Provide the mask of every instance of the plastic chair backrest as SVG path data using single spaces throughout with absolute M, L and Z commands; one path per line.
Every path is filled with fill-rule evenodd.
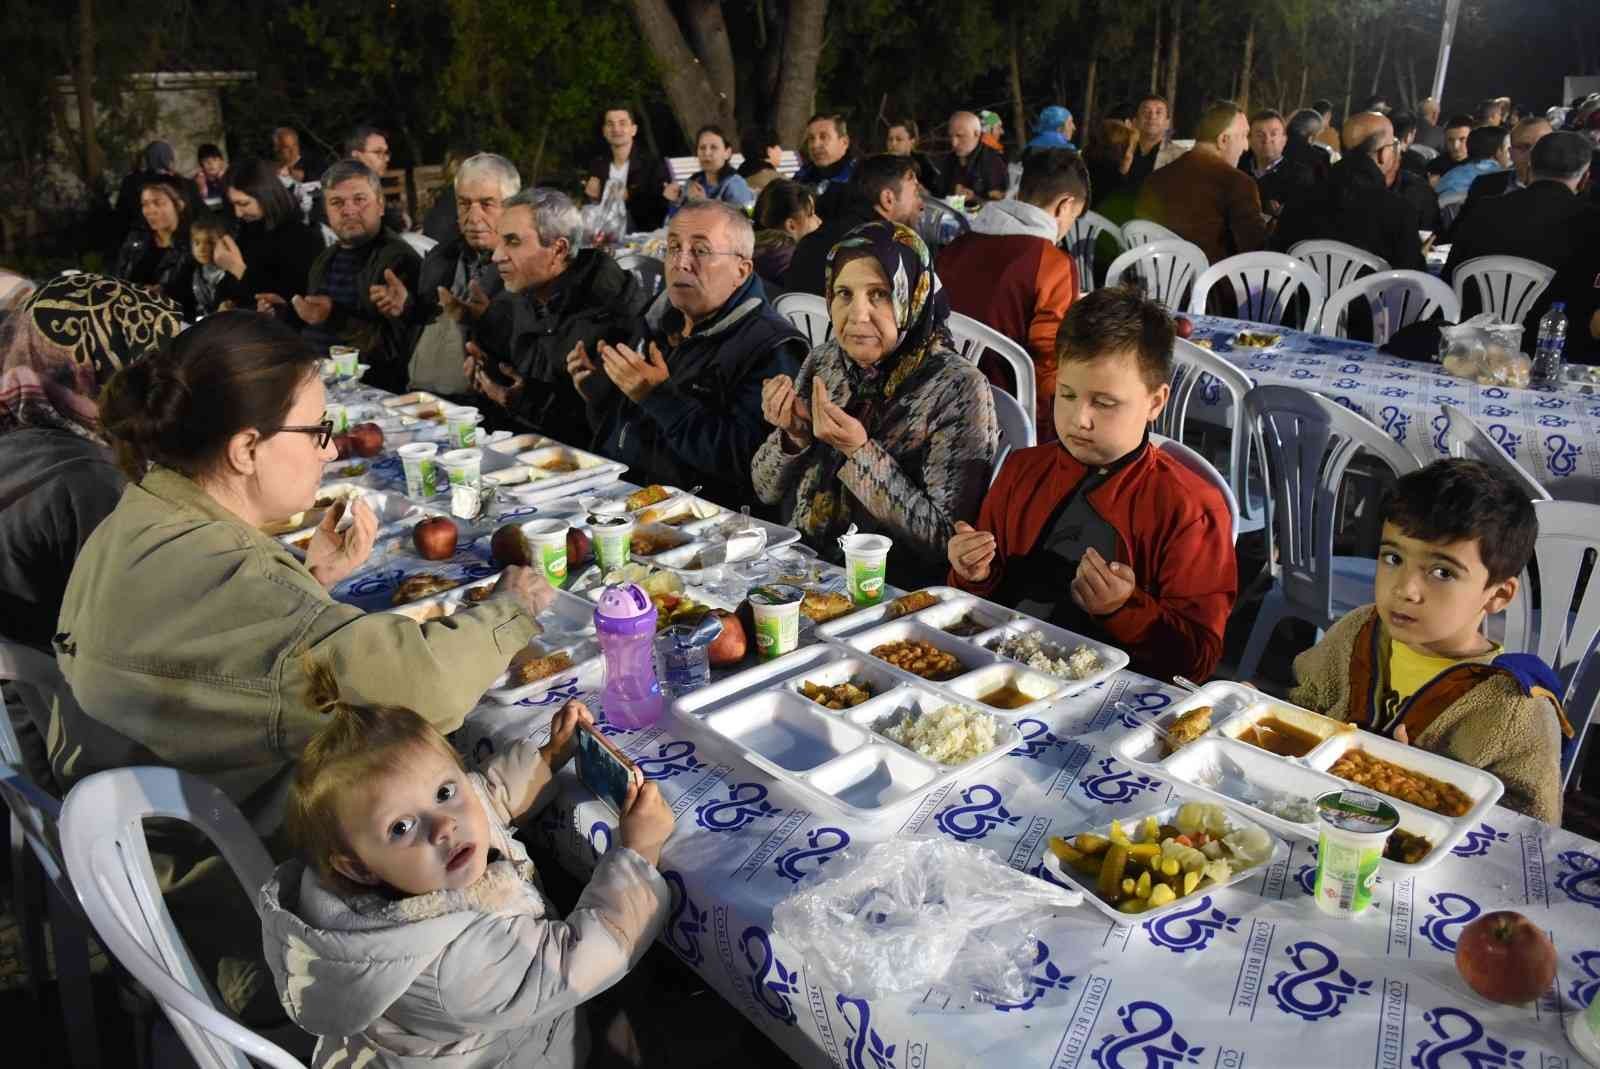
M 1282 324 L 1297 290 L 1305 289 L 1308 303 L 1303 330 L 1313 334 L 1318 327 L 1327 293 L 1316 271 L 1306 264 L 1287 255 L 1270 252 L 1253 252 L 1232 256 L 1209 267 L 1197 280 L 1189 304 L 1190 312 L 1205 315 L 1208 296 L 1212 287 L 1224 281 L 1231 285 L 1236 301 L 1235 317 L 1246 321 L 1276 325 Z
M 1095 255 L 1097 242 L 1102 234 L 1110 236 L 1121 252 L 1125 247 L 1121 230 L 1107 218 L 1093 211 L 1084 211 L 1074 223 L 1063 243 L 1064 250 L 1073 257 L 1077 268 L 1079 295 L 1087 294 L 1095 288 Z
M 1020 402 L 1003 388 L 991 383 L 991 389 L 999 432 L 999 444 L 991 472 L 991 485 L 1008 455 L 1013 451 L 1034 446 L 1037 442 L 1035 426 L 1030 413 L 1025 412 Z
M 1217 469 L 1201 454 L 1183 443 L 1152 432 L 1151 441 L 1190 470 L 1204 478 L 1217 488 L 1226 502 L 1230 517 L 1230 541 L 1237 543 L 1239 529 L 1239 508 L 1237 499 L 1227 481 Z
M 1547 501 L 1553 498 L 1547 489 L 1465 412 L 1454 406 L 1446 404 L 1441 406 L 1447 422 L 1444 430 L 1443 439 L 1451 457 L 1468 457 L 1484 461 L 1500 469 L 1514 478 L 1534 501 Z
M 1382 258 L 1340 241 L 1317 239 L 1298 242 L 1287 251 L 1290 256 L 1306 264 L 1316 271 L 1323 284 L 1325 293 L 1332 294 L 1354 281 L 1365 272 L 1378 272 L 1390 270 L 1392 266 Z
M 815 348 L 829 339 L 832 334 L 831 318 L 825 298 L 812 294 L 801 292 L 790 292 L 781 295 L 774 300 L 774 308 L 806 336 L 811 347 Z
M 641 253 L 623 253 L 615 258 L 617 265 L 632 274 L 644 291 L 653 299 L 664 287 L 664 263 L 660 259 Z
M 1501 322 L 1520 324 L 1554 277 L 1555 269 L 1521 257 L 1496 255 L 1471 258 L 1457 266 L 1453 275 L 1454 291 L 1462 306 L 1466 308 L 1465 289 L 1468 279 L 1473 282 L 1480 299 L 1480 311 L 1493 312 Z
M 1151 241 L 1133 245 L 1113 261 L 1107 271 L 1105 286 L 1110 287 L 1121 283 L 1126 275 L 1133 273 L 1142 285 L 1146 295 L 1176 312 L 1185 306 L 1185 299 L 1197 279 L 1208 267 L 1204 251 L 1192 243 L 1176 238 Z
M 919 235 L 934 254 L 945 245 L 949 244 L 970 231 L 970 224 L 965 214 L 957 211 L 936 197 L 925 197 L 923 210 L 915 227 Z
M 295 1058 L 218 1010 L 166 908 L 153 870 L 142 821 L 153 818 L 172 818 L 196 826 L 210 838 L 253 901 L 274 869 L 265 848 L 231 801 L 216 787 L 171 768 L 137 767 L 99 772 L 84 779 L 68 794 L 61 811 L 60 832 L 68 872 L 82 907 L 104 946 L 157 999 L 201 1069 L 249 1069 L 245 1055 L 279 1069 L 304 1069 Z
M 1036 411 L 1037 385 L 1033 361 L 1027 350 L 1017 342 L 984 323 L 959 313 L 951 312 L 948 318 L 948 325 L 958 353 L 971 364 L 978 364 L 985 352 L 993 352 L 1008 366 L 1017 385 L 1016 396 L 1032 425 Z
M 1121 229 L 1124 246 L 1129 249 L 1156 241 L 1183 240 L 1177 233 L 1157 223 L 1148 220 L 1134 219 L 1124 224 Z
M 1174 340 L 1170 397 L 1154 424 L 1155 432 L 1180 443 L 1184 436 L 1189 409 L 1198 391 L 1201 398 L 1209 403 L 1220 403 L 1225 392 L 1231 405 L 1231 414 L 1228 419 L 1230 437 L 1228 483 L 1236 516 L 1245 523 L 1257 519 L 1249 503 L 1248 480 L 1253 438 L 1249 422 L 1244 416 L 1244 398 L 1254 386 L 1245 373 L 1223 357 L 1183 338 Z M 1252 530 L 1260 524 L 1251 523 Z
M 1332 618 L 1333 546 L 1340 486 L 1351 462 L 1362 452 L 1370 453 L 1400 475 L 1419 469 L 1418 461 L 1383 431 L 1359 415 L 1318 394 L 1286 386 L 1256 386 L 1245 396 L 1246 415 L 1264 450 L 1269 486 L 1269 511 L 1281 573 L 1280 580 L 1284 596 L 1307 620 Z
M 1441 280 L 1425 272 L 1406 270 L 1385 270 L 1359 279 L 1334 292 L 1323 308 L 1321 334 L 1331 337 L 1347 337 L 1347 325 L 1344 321 L 1348 306 L 1357 299 L 1365 299 L 1371 311 L 1373 327 L 1372 344 L 1382 346 L 1399 329 L 1442 311 L 1445 320 L 1454 323 L 1460 320 L 1460 304 L 1453 290 Z
M 1463 190 L 1439 195 L 1437 199 L 1440 212 L 1440 231 L 1448 230 L 1459 214 L 1468 196 L 1468 191 Z
M 68 903 L 77 901 L 66 876 L 56 827 L 61 802 L 26 776 L 24 756 L 4 699 L 0 696 L 0 762 L 12 768 L 8 782 L 0 786 L 0 792 L 19 823 L 44 872 Z M 0 640 L 0 680 L 25 684 L 46 697 L 58 688 L 64 690 L 66 685 L 53 658 L 37 649 L 6 640 Z

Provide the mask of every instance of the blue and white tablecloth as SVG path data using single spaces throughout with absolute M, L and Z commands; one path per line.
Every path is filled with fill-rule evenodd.
M 1443 439 L 1446 422 L 1440 406 L 1447 403 L 1466 411 L 1515 459 L 1558 499 L 1600 503 L 1600 394 L 1569 386 L 1556 390 L 1485 386 L 1445 374 L 1441 366 L 1388 356 L 1366 342 L 1325 337 L 1276 327 L 1268 328 L 1283 339 L 1272 351 L 1234 350 L 1229 341 L 1240 329 L 1264 329 L 1257 325 L 1219 317 L 1195 316 L 1194 340 L 1204 340 L 1257 383 L 1294 386 L 1322 394 L 1373 421 L 1426 464 L 1449 454 Z M 1202 421 L 1225 424 L 1230 419 L 1228 397 L 1212 382 L 1199 389 L 1191 413 Z

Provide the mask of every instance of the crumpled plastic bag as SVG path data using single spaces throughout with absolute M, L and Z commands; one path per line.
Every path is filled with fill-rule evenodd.
M 1080 904 L 1081 894 L 1016 871 L 982 848 L 941 838 L 907 838 L 847 849 L 810 877 L 774 910 L 773 931 L 801 952 L 834 989 L 864 998 L 941 986 L 954 991 L 968 990 L 987 1001 L 1021 1003 L 1030 992 L 1029 972 L 1038 950 L 1031 924 L 1039 917 Z
M 604 248 L 620 244 L 628 229 L 627 211 L 621 183 L 607 183 L 602 200 L 599 204 L 586 205 L 581 210 L 581 219 L 585 244 L 591 247 Z
M 1485 385 L 1527 387 L 1531 373 L 1531 361 L 1521 351 L 1524 330 L 1520 324 L 1503 324 L 1491 313 L 1485 312 L 1457 325 L 1442 327 L 1440 345 L 1444 370 L 1449 374 Z

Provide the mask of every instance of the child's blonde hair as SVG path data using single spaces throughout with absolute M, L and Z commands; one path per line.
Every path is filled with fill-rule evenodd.
M 333 868 L 333 857 L 354 855 L 340 827 L 338 805 L 349 789 L 401 768 L 404 756 L 422 748 L 432 748 L 465 772 L 464 763 L 449 742 L 436 728 L 413 710 L 395 706 L 360 706 L 341 700 L 338 681 L 330 665 L 307 658 L 311 706 L 331 718 L 309 741 L 298 760 L 287 804 L 286 829 L 293 844 L 326 882 L 350 890 L 359 890 Z

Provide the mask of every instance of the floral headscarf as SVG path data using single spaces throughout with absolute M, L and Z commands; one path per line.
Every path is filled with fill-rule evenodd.
M 0 360 L 0 434 L 26 427 L 63 429 L 93 440 L 101 440 L 96 402 L 101 387 L 119 368 L 156 348 L 183 328 L 179 306 L 120 280 L 87 273 L 76 273 L 56 278 L 40 288 L 7 320 Z

